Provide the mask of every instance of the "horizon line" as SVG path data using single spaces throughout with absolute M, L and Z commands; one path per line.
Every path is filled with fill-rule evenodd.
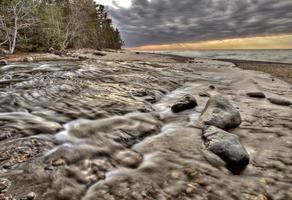
M 126 47 L 126 49 L 133 50 L 202 50 L 235 49 L 269 49 L 273 50 L 280 49 L 292 49 L 292 34 L 277 34 L 279 35 L 259 36 L 255 36 L 238 38 L 234 38 L 215 40 L 208 40 L 193 42 L 180 42 L 164 44 L 153 44 L 145 45 L 130 47 Z

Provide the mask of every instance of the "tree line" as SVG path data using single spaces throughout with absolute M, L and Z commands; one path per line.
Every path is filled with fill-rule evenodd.
M 123 44 L 119 30 L 112 25 L 112 21 L 108 16 L 104 6 L 96 4 L 94 0 L 0 0 L 0 47 L 6 48 L 12 54 L 16 48 L 25 51 L 30 51 L 39 52 L 52 50 L 64 50 L 68 48 L 86 48 L 101 49 L 105 48 L 120 49 Z

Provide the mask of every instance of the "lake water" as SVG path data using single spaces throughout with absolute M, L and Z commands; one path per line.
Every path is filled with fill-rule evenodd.
M 292 50 L 193 50 L 191 51 L 159 51 L 159 53 L 175 55 L 179 55 L 193 57 L 199 57 L 215 59 L 230 59 L 245 60 L 262 61 L 275 62 L 288 63 L 292 63 Z

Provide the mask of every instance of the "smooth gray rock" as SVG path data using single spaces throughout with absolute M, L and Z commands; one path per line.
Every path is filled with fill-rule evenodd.
M 186 95 L 183 97 L 177 102 L 173 105 L 172 104 L 171 110 L 175 113 L 182 112 L 182 111 L 194 108 L 198 105 L 196 100 L 195 97 L 194 97 L 190 95 Z
M 292 102 L 288 100 L 284 99 L 276 98 L 268 98 L 268 100 L 272 103 L 277 105 L 288 106 L 292 105 Z
M 247 96 L 255 98 L 266 98 L 265 94 L 262 92 L 249 92 L 245 94 L 247 95 Z
M 213 126 L 206 126 L 203 131 L 203 135 L 202 137 L 204 141 L 204 144 L 208 150 L 209 150 L 218 156 L 226 163 L 226 167 L 231 171 L 234 173 L 238 173 L 244 169 L 246 168 L 246 167 L 249 163 L 249 155 L 244 147 L 240 142 L 238 136 L 235 135 L 218 128 Z
M 228 130 L 232 128 L 235 128 L 240 125 L 241 121 L 241 117 L 239 112 L 230 102 L 227 98 L 221 95 L 215 95 L 210 98 L 205 107 L 201 115 L 201 119 L 204 124 L 206 125 L 210 125 L 215 126 L 224 130 Z

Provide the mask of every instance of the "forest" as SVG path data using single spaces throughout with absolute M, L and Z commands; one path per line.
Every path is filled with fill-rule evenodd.
M 123 44 L 119 30 L 113 26 L 112 21 L 108 16 L 105 6 L 97 4 L 94 0 L 0 0 L 0 49 L 8 53 L 12 54 L 17 50 L 24 52 L 45 52 L 55 50 L 60 51 L 71 48 L 75 49 L 80 48 L 105 49 L 105 48 L 116 49 L 120 49 Z

